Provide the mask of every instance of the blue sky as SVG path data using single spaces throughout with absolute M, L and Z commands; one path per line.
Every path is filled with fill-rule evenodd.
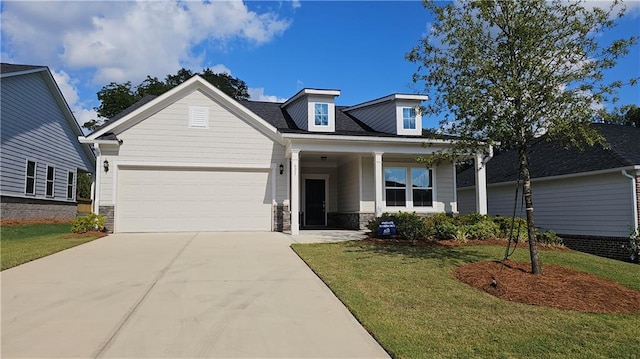
M 105 84 L 130 80 L 135 86 L 148 75 L 161 78 L 183 67 L 198 71 L 205 67 L 228 72 L 246 82 L 253 99 L 271 101 L 287 99 L 303 87 L 337 89 L 342 93 L 336 100 L 339 105 L 351 105 L 397 92 L 412 93 L 421 89 L 410 82 L 417 67 L 404 59 L 404 55 L 428 32 L 429 15 L 419 1 L 345 1 L 229 2 L 131 2 L 127 1 L 53 2 L 2 1 L 2 61 L 49 66 L 80 123 L 95 117 L 92 107 L 97 106 L 96 92 Z M 609 80 L 640 76 L 640 46 L 635 46 L 613 71 L 606 73 Z M 616 31 L 604 37 L 618 37 L 639 34 L 640 2 L 628 2 L 629 12 L 619 23 Z M 640 87 L 624 87 L 620 94 L 619 105 L 633 103 L 640 105 Z M 437 127 L 437 119 L 426 120 L 426 126 Z

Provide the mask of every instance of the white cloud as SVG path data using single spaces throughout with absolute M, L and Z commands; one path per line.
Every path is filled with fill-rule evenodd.
M 77 122 L 81 126 L 86 122 L 98 118 L 96 111 L 92 108 L 82 103 L 79 99 L 78 91 L 76 86 L 76 82 L 63 70 L 58 71 L 52 70 L 52 75 L 71 110 Z
M 217 64 L 213 66 L 208 67 L 215 73 L 220 74 L 225 73 L 229 75 L 231 75 L 231 71 L 229 68 L 222 64 Z
M 269 102 L 284 102 L 288 99 L 284 98 L 281 98 L 277 96 L 273 95 L 265 95 L 264 92 L 264 88 L 248 88 L 248 92 L 251 100 Z
M 163 77 L 182 67 L 200 67 L 205 55 L 192 53 L 198 45 L 219 50 L 235 39 L 258 45 L 268 42 L 285 31 L 291 23 L 274 12 L 258 13 L 250 10 L 242 1 L 214 1 L 210 2 L 180 1 L 93 1 L 83 2 L 55 1 L 47 2 L 9 1 L 3 3 L 2 20 L 3 56 L 14 58 L 18 61 L 72 69 L 84 69 L 95 70 L 94 83 L 100 84 L 125 81 L 139 82 L 147 75 Z

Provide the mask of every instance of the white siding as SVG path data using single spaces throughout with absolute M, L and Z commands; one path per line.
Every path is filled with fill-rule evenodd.
M 338 167 L 338 211 L 343 213 L 348 212 L 358 212 L 359 210 L 360 193 L 359 174 L 360 170 L 359 165 L 359 159 L 355 159 L 344 164 Z
M 200 91 L 195 91 L 117 135 L 123 141 L 118 153 L 103 152 L 102 161 L 108 159 L 112 167 L 120 163 L 140 163 L 199 164 L 240 166 L 242 165 L 264 167 L 286 163 L 284 147 L 277 143 Z M 200 106 L 209 108 L 209 129 L 188 128 L 188 106 Z M 115 193 L 113 187 L 115 170 L 107 173 L 103 171 L 100 192 L 101 205 L 113 205 Z M 276 199 L 280 202 L 286 198 L 286 176 L 277 174 Z
M 396 112 L 396 104 L 391 101 L 355 109 L 348 112 L 375 130 L 381 132 L 392 134 L 396 134 L 397 130 L 396 123 L 397 119 Z
M 536 226 L 544 230 L 551 229 L 560 234 L 569 234 L 603 236 L 628 236 L 628 226 L 632 224 L 632 205 L 631 187 L 628 179 L 617 172 L 608 174 L 594 175 L 561 179 L 537 181 L 532 182 L 533 203 Z M 512 216 L 516 189 L 514 184 L 496 186 L 488 185 L 488 210 L 491 215 Z M 475 209 L 474 189 L 460 189 L 458 193 L 458 199 L 461 206 L 461 213 L 468 213 L 469 208 Z M 521 199 L 518 199 L 517 215 L 523 213 L 520 209 Z M 472 201 L 472 207 L 467 204 L 471 196 Z
M 455 204 L 454 181 L 452 163 L 442 163 L 435 168 L 435 183 L 437 194 L 436 193 L 437 208 L 444 212 L 451 213 Z
M 2 79 L 1 93 L 2 105 L 0 121 L 0 140 L 1 144 L 0 153 L 0 188 L 3 195 L 16 196 L 25 196 L 25 172 L 27 159 L 37 162 L 36 184 L 36 194 L 34 198 L 64 201 L 72 201 L 76 199 L 66 199 L 67 172 L 73 172 L 76 179 L 77 168 L 93 173 L 92 164 L 85 153 L 54 95 L 43 78 L 44 73 L 34 73 L 25 75 L 6 77 Z M 55 198 L 45 197 L 46 165 L 55 167 Z
M 457 191 L 457 206 L 459 214 L 466 214 L 476 212 L 475 193 L 475 188 L 464 187 L 466 188 L 459 188 Z
M 362 184 L 360 204 L 360 212 L 375 212 L 375 180 L 374 159 L 371 155 L 371 157 L 362 157 Z M 381 181 L 384 179 L 380 179 Z

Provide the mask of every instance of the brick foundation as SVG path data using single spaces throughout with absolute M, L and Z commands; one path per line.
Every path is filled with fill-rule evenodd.
M 281 232 L 286 231 L 291 231 L 291 213 L 289 209 L 289 206 L 280 204 L 273 207 L 274 225 L 273 231 Z
M 28 198 L 10 197 L 2 196 L 0 199 L 0 218 L 4 221 L 8 220 L 15 221 L 53 220 L 66 221 L 72 221 L 77 216 L 77 204 L 74 202 L 65 202 L 45 200 L 33 198 Z
M 114 227 L 114 206 L 99 206 L 99 215 L 105 216 L 106 217 L 105 226 L 105 230 L 110 233 L 113 233 Z
M 630 261 L 630 254 L 627 248 L 629 244 L 629 238 L 619 237 L 600 237 L 590 236 L 566 235 L 558 234 L 562 238 L 566 247 L 574 250 L 592 254 L 603 257 L 624 261 Z

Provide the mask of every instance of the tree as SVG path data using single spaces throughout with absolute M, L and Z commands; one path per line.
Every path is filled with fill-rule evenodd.
M 90 130 L 95 130 L 104 120 L 112 117 L 118 114 L 141 99 L 145 96 L 150 95 L 158 96 L 179 85 L 195 75 L 191 70 L 182 68 L 174 75 L 166 75 L 164 82 L 155 77 L 147 76 L 146 79 L 134 88 L 130 81 L 123 83 L 118 83 L 112 82 L 104 87 L 97 93 L 97 97 L 101 105 L 95 108 L 99 118 L 87 122 L 82 126 Z M 212 69 L 206 68 L 200 73 L 196 73 L 231 97 L 238 100 L 244 100 L 249 98 L 247 86 L 245 82 L 226 73 L 215 73 Z
M 619 4 L 613 4 L 606 10 L 596 7 L 587 10 L 581 2 L 561 0 L 546 1 L 542 0 L 494 0 L 446 3 L 427 1 L 423 4 L 434 16 L 430 34 L 420 40 L 418 45 L 406 55 L 407 59 L 420 65 L 413 77 L 414 83 L 423 82 L 432 99 L 423 111 L 428 114 L 445 114 L 442 123 L 461 138 L 448 156 L 454 156 L 462 151 L 479 150 L 488 143 L 517 149 L 519 156 L 519 168 L 522 175 L 532 270 L 535 275 L 542 272 L 537 249 L 529 161 L 527 150 L 535 137 L 545 132 L 550 139 L 561 139 L 568 146 L 592 145 L 597 142 L 603 143 L 604 139 L 589 123 L 596 116 L 597 104 L 615 100 L 616 90 L 625 84 L 621 82 L 603 83 L 603 71 L 615 66 L 617 58 L 628 53 L 628 47 L 638 42 L 636 37 L 616 40 L 604 46 L 597 42 L 604 31 L 615 26 L 614 16 L 622 16 L 626 10 Z M 634 84 L 638 79 L 632 79 L 629 84 Z
M 92 177 L 90 173 L 86 172 L 78 172 L 77 177 L 77 193 L 76 197 L 84 199 L 90 199 L 91 195 Z
M 604 113 L 601 120 L 605 123 L 632 126 L 640 128 L 640 109 L 637 105 L 632 104 L 626 105 L 616 109 L 610 113 Z

